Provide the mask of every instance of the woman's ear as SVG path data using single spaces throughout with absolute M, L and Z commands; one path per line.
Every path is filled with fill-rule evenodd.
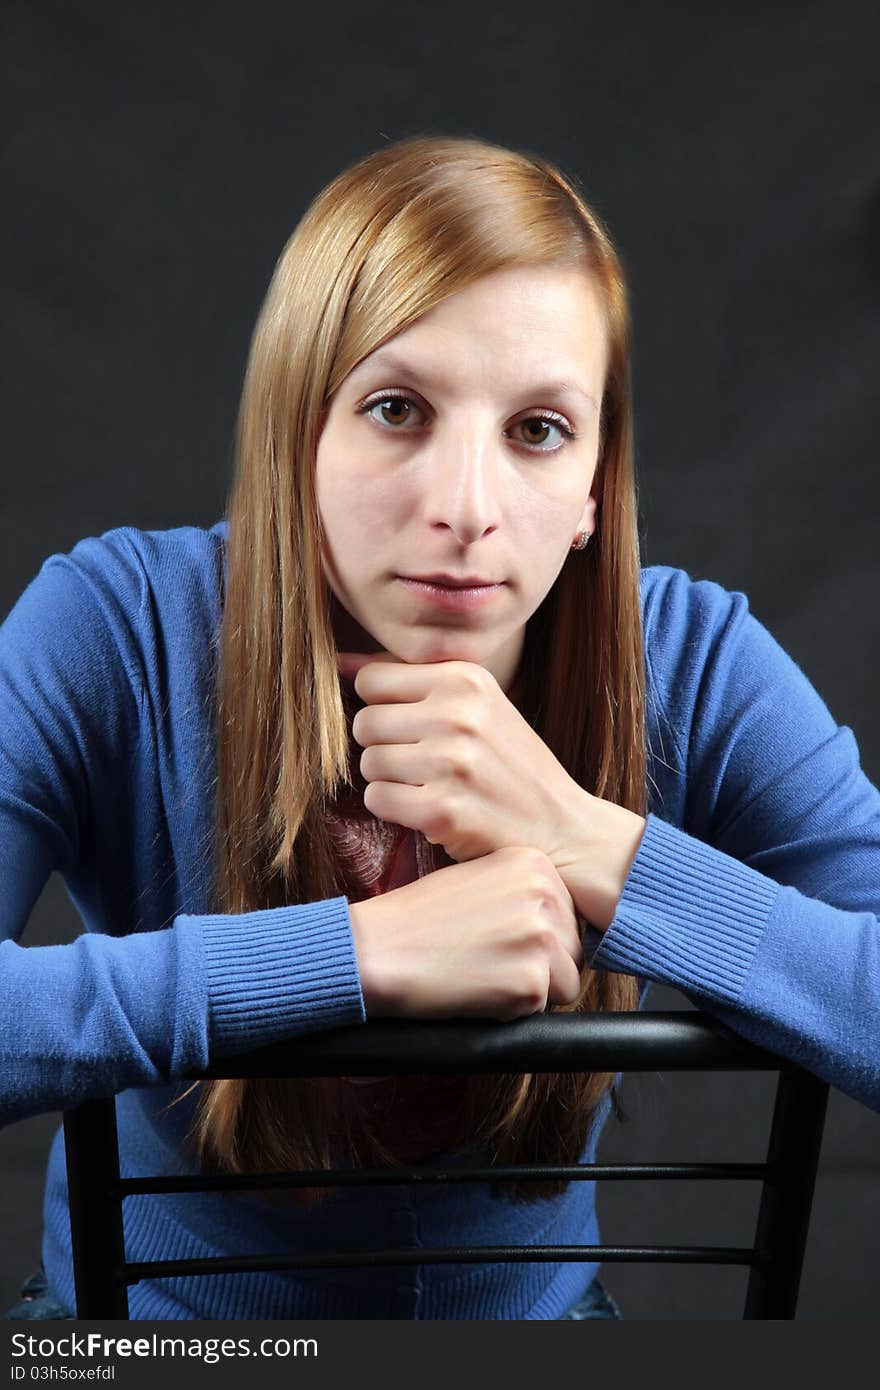
M 596 530 L 596 513 L 598 505 L 598 501 L 591 493 L 586 502 L 579 521 L 577 529 L 578 532 L 586 531 L 591 534 Z

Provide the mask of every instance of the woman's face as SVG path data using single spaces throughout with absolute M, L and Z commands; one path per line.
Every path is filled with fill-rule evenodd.
M 606 347 L 598 297 L 585 273 L 544 267 L 496 271 L 444 301 L 360 362 L 339 387 L 327 411 L 317 448 L 317 495 L 323 532 L 322 567 L 334 597 L 333 628 L 339 650 L 369 652 L 383 648 L 409 664 L 461 659 L 481 665 L 507 690 L 517 669 L 527 620 L 550 591 L 579 529 L 594 529 L 595 504 L 590 492 L 597 464 L 599 419 L 606 365 Z M 494 586 L 483 600 L 469 606 L 440 601 L 405 579 L 439 575 L 486 580 Z

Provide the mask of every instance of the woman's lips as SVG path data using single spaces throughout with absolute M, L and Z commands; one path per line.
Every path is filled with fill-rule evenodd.
M 454 587 L 428 581 L 398 577 L 399 581 L 416 595 L 434 606 L 450 611 L 467 611 L 489 601 L 500 593 L 504 585 L 497 584 L 463 587 Z

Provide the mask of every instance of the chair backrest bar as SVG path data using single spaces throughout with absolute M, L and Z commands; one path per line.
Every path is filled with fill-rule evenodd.
M 771 1171 L 762 1189 L 754 1247 L 766 1258 L 753 1267 L 747 1289 L 744 1318 L 792 1319 L 795 1315 L 829 1090 L 828 1085 L 807 1072 L 780 1071 L 766 1162 Z
M 743 1040 L 702 1012 L 652 1012 L 603 1015 L 556 1013 L 500 1024 L 479 1020 L 374 1020 L 363 1026 L 295 1038 L 280 1045 L 227 1059 L 187 1078 L 457 1073 L 463 1074 L 571 1071 L 706 1070 L 776 1070 L 780 1073 L 766 1164 L 523 1165 L 490 1168 L 341 1170 L 260 1175 L 120 1178 L 115 1097 L 89 1101 L 64 1115 L 77 1314 L 79 1318 L 129 1318 L 127 1285 L 150 1277 L 274 1268 L 346 1266 L 380 1263 L 420 1263 L 581 1259 L 615 1261 L 736 1263 L 751 1266 L 744 1314 L 745 1318 L 792 1318 L 795 1312 L 828 1094 L 826 1083 Z M 754 1179 L 763 1183 L 754 1247 L 743 1249 L 662 1246 L 468 1247 L 432 1250 L 301 1255 L 128 1263 L 125 1258 L 122 1200 L 133 1192 L 225 1190 L 364 1183 L 499 1181 L 515 1176 L 539 1179 Z

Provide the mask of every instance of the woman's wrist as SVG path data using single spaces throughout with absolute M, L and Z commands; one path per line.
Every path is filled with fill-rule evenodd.
M 378 990 L 375 974 L 375 953 L 370 949 L 369 932 L 369 909 L 372 899 L 367 899 L 361 902 L 348 904 L 349 916 L 361 990 L 366 1013 L 368 1017 L 376 1005 Z
M 607 930 L 614 918 L 625 884 L 641 843 L 647 824 L 647 819 L 615 803 L 593 796 L 574 783 L 572 827 L 568 844 L 550 856 L 556 870 L 569 892 L 578 914 L 601 932 Z
M 390 952 L 386 943 L 384 951 L 376 949 L 379 939 L 375 914 L 381 913 L 385 905 L 385 895 L 378 895 L 355 903 L 349 902 L 349 915 L 361 989 L 366 1015 L 392 1016 L 396 1011 L 396 995 L 389 978 L 389 964 Z

